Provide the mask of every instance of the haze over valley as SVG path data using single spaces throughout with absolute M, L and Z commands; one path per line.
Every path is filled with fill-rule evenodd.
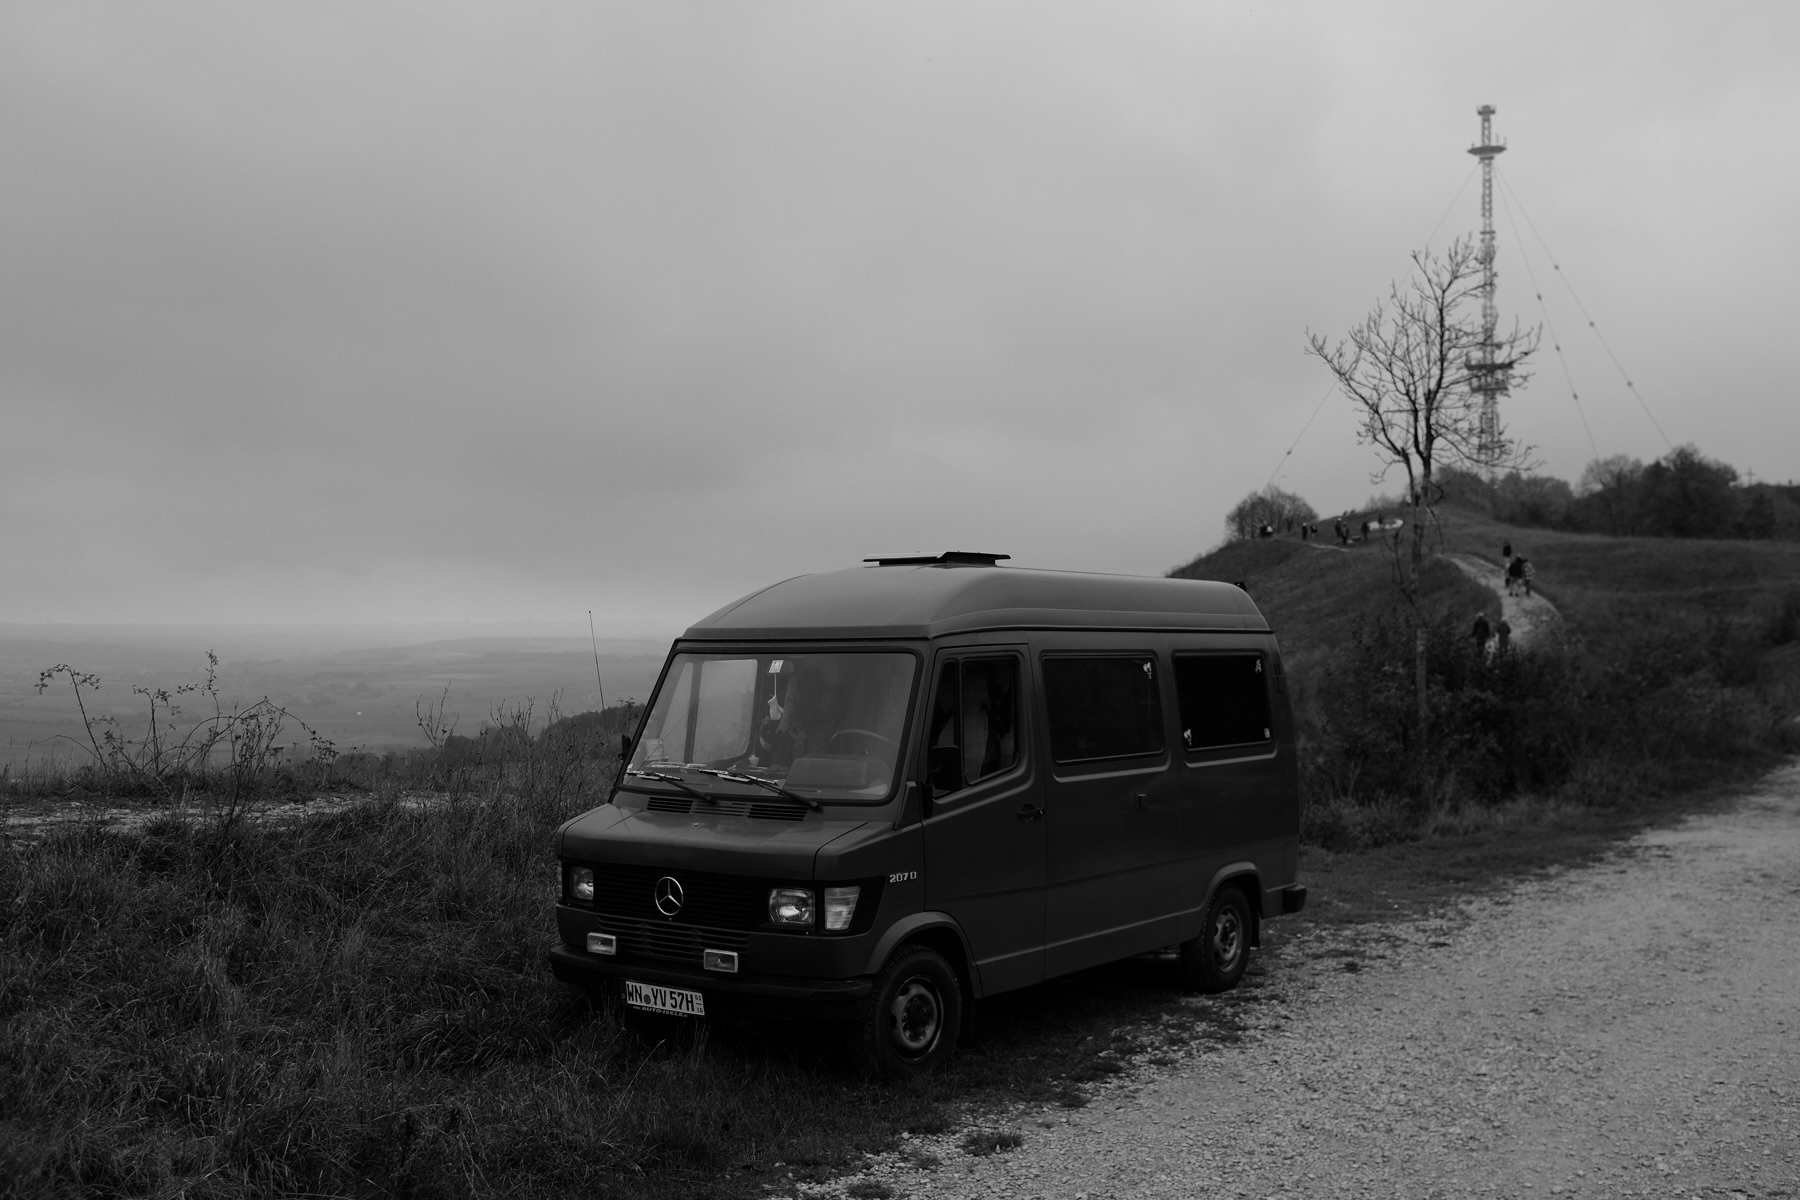
M 459 733 L 474 734 L 498 709 L 533 704 L 533 728 L 541 728 L 554 704 L 563 715 L 599 707 L 594 646 L 568 622 L 530 626 L 382 626 L 306 627 L 0 626 L 0 763 L 83 762 L 85 734 L 68 680 L 60 677 L 39 694 L 39 673 L 61 663 L 101 678 L 100 690 L 83 694 L 91 717 L 116 717 L 121 734 L 136 738 L 147 729 L 148 704 L 132 687 L 169 689 L 205 681 L 208 648 L 219 653 L 218 688 L 226 708 L 269 698 L 329 739 L 339 751 L 403 749 L 427 744 L 417 719 L 417 705 L 443 702 Z M 605 637 L 597 643 L 606 704 L 647 699 L 674 631 L 662 638 L 639 635 Z M 210 707 L 201 695 L 179 697 L 178 731 Z M 304 730 L 294 724 L 280 740 L 301 754 L 311 753 Z

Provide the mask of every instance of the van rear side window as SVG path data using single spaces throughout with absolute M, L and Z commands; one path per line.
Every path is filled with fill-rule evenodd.
M 1183 741 L 1188 750 L 1267 743 L 1273 739 L 1264 658 L 1259 654 L 1221 654 L 1217 655 L 1177 655 L 1173 661 Z
M 1043 663 L 1053 759 L 1060 763 L 1158 753 L 1165 747 L 1154 658 L 1147 655 L 1094 657 L 1046 656 Z

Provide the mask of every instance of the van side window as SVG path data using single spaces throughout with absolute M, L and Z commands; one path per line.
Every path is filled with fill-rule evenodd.
M 1157 753 L 1164 748 L 1164 739 L 1155 661 L 1151 656 L 1045 657 L 1043 661 L 1052 754 L 1058 763 Z
M 930 748 L 956 748 L 957 768 L 953 776 L 950 771 L 933 772 L 933 793 L 942 796 L 1010 768 L 1018 762 L 1017 714 L 1018 706 L 1018 662 L 1010 656 L 947 661 L 941 668 L 928 726 Z
M 1267 743 L 1273 740 L 1265 662 L 1260 654 L 1176 655 L 1174 669 L 1183 743 L 1189 750 Z

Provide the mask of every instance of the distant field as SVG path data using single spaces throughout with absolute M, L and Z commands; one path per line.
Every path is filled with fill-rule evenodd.
M 1682 613 L 1702 620 L 1760 621 L 1786 596 L 1800 589 L 1800 542 L 1658 538 L 1621 538 L 1508 526 L 1460 509 L 1444 510 L 1445 549 L 1498 558 L 1504 541 L 1535 564 L 1537 588 L 1557 605 L 1589 644 L 1603 650 L 1632 626 Z
M 435 702 L 449 687 L 447 711 L 460 716 L 459 732 L 474 733 L 495 707 L 531 701 L 540 717 L 555 698 L 565 714 L 598 707 L 593 649 L 586 638 L 517 636 L 456 638 L 407 644 L 333 647 L 313 639 L 302 646 L 272 638 L 220 644 L 219 688 L 228 705 L 270 698 L 310 724 L 342 750 L 423 746 L 414 708 L 421 697 Z M 77 762 L 79 753 L 62 738 L 81 735 L 79 716 L 66 682 L 60 680 L 41 696 L 34 688 L 40 671 L 61 663 L 100 676 L 103 685 L 90 714 L 115 716 L 128 735 L 142 734 L 147 708 L 132 686 L 170 689 L 205 678 L 207 642 L 197 635 L 84 638 L 60 628 L 56 637 L 17 636 L 0 635 L 0 762 L 16 765 L 48 758 Z M 607 703 L 647 698 L 669 643 L 650 639 L 602 639 L 598 650 Z M 196 697 L 188 697 L 184 717 L 199 715 Z M 304 734 L 295 729 L 295 743 L 305 744 Z

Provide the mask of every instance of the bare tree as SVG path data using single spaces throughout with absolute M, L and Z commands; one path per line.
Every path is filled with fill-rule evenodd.
M 1373 446 L 1384 465 L 1371 479 L 1378 482 L 1397 466 L 1406 472 L 1408 501 L 1413 508 L 1411 552 L 1401 583 L 1409 598 L 1416 596 L 1417 575 L 1425 553 L 1426 517 L 1434 522 L 1442 491 L 1433 474 L 1440 465 L 1454 465 L 1479 470 L 1528 469 L 1530 452 L 1497 428 L 1491 441 L 1482 438 L 1480 377 L 1497 373 L 1513 385 L 1528 378 L 1522 366 L 1538 345 L 1537 330 L 1490 336 L 1481 321 L 1483 268 L 1478 246 L 1459 238 L 1440 256 L 1427 250 L 1412 253 L 1413 271 L 1404 282 L 1391 283 L 1387 301 L 1377 303 L 1365 319 L 1336 344 L 1308 330 L 1308 352 L 1323 361 L 1361 412 L 1360 442 Z

